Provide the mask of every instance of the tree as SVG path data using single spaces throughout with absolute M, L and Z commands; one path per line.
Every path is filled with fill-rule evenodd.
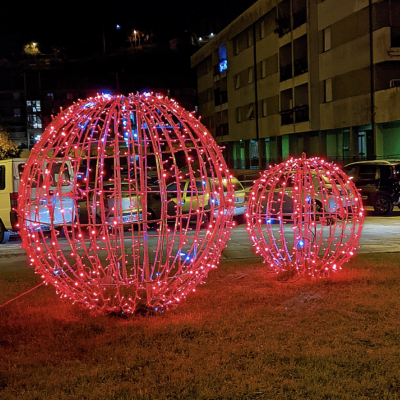
M 20 155 L 22 150 L 18 148 L 18 147 L 15 143 L 11 141 L 9 137 L 9 133 L 7 131 L 4 127 L 0 126 L 0 160 L 2 160 L 12 158 L 18 158 Z
M 35 57 L 40 54 L 40 52 L 37 46 L 37 43 L 32 43 L 24 46 L 24 50 L 25 54 L 26 54 L 31 57 Z

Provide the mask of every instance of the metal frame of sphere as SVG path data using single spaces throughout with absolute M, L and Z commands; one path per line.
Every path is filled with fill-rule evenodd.
M 336 165 L 319 158 L 306 158 L 304 153 L 302 158 L 288 160 L 265 171 L 254 184 L 249 197 L 247 220 L 247 228 L 256 252 L 264 258 L 264 262 L 274 271 L 287 273 L 291 276 L 301 276 L 320 277 L 341 269 L 342 264 L 350 259 L 356 250 L 363 226 L 364 212 L 360 194 L 351 179 Z
M 171 99 L 147 94 L 124 96 L 103 95 L 77 102 L 54 119 L 32 151 L 21 178 L 18 201 L 18 212 L 21 237 L 32 264 L 45 282 L 54 285 L 59 296 L 84 304 L 90 308 L 106 312 L 133 314 L 143 310 L 164 310 L 179 303 L 202 282 L 212 268 L 216 268 L 221 252 L 226 246 L 234 211 L 234 194 L 229 172 L 219 147 L 204 126 L 192 115 Z

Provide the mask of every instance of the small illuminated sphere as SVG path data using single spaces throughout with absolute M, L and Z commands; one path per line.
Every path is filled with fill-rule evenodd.
M 261 255 L 269 267 L 277 272 L 286 272 L 291 276 L 301 276 L 320 277 L 341 269 L 342 264 L 350 259 L 356 251 L 363 226 L 364 212 L 360 195 L 352 180 L 337 166 L 318 158 L 307 159 L 304 154 L 302 158 L 289 160 L 266 170 L 254 184 L 249 197 L 247 220 L 247 229 L 257 253 Z
M 143 95 L 119 96 L 104 95 L 77 102 L 55 118 L 32 150 L 21 179 L 18 201 L 18 213 L 21 237 L 32 264 L 45 282 L 53 285 L 60 296 L 84 304 L 90 308 L 106 312 L 132 314 L 145 310 L 163 311 L 180 302 L 204 280 L 211 269 L 216 268 L 222 251 L 226 246 L 234 211 L 234 194 L 229 171 L 218 146 L 204 126 L 191 114 L 169 99 L 147 94 Z

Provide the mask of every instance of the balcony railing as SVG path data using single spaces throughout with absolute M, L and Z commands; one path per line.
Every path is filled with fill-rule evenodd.
M 280 111 L 281 119 L 281 125 L 286 125 L 293 124 L 293 109 L 287 109 L 289 110 L 284 110 Z
M 293 109 L 295 116 L 295 123 L 297 123 L 309 121 L 309 109 L 308 105 L 299 105 L 301 106 L 297 106 Z

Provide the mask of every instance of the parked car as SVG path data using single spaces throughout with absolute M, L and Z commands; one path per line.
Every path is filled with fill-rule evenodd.
M 95 183 L 90 183 L 85 187 L 81 187 L 81 197 L 79 200 L 79 221 L 82 225 L 94 223 L 100 225 L 103 221 L 101 216 L 104 211 L 105 219 L 105 223 L 110 226 L 124 224 L 128 225 L 142 220 L 141 196 L 137 194 L 136 187 L 134 182 L 123 182 L 116 188 L 114 182 L 105 182 L 101 188 L 96 188 Z M 94 216 L 94 220 L 89 221 L 90 216 Z M 88 213 L 88 207 L 92 209 Z M 122 215 L 122 221 L 120 218 Z
M 202 207 L 205 211 L 203 214 L 203 224 L 207 223 L 210 217 L 207 210 L 211 210 L 212 205 L 215 207 L 214 216 L 217 216 L 219 211 L 218 209 L 219 201 L 218 197 L 211 194 L 210 188 L 213 187 L 213 182 L 212 178 L 208 178 L 208 186 L 206 180 L 200 178 L 196 178 L 195 183 L 196 187 L 192 187 L 192 181 L 189 179 L 181 180 L 179 190 L 176 183 L 170 183 L 167 187 L 167 215 L 174 220 L 176 213 L 176 207 L 179 203 L 183 214 L 187 214 L 191 213 L 191 219 L 197 219 L 196 210 Z M 247 204 L 245 201 L 245 192 L 241 184 L 237 178 L 232 178 L 231 181 L 234 186 L 234 192 L 235 196 L 234 203 L 234 216 L 241 220 L 247 210 Z M 161 219 L 161 201 L 159 192 L 155 189 L 154 193 L 150 193 L 148 197 L 148 211 L 149 215 L 148 219 L 152 221 Z M 227 192 L 227 182 L 224 180 L 222 183 L 225 195 Z M 215 186 L 218 187 L 218 182 Z
M 323 217 L 327 218 L 331 223 L 333 218 L 337 217 L 337 212 L 344 208 L 350 209 L 355 204 L 353 199 L 350 194 L 348 189 L 342 187 L 339 182 L 335 182 L 338 193 L 340 197 L 340 200 L 335 196 L 332 183 L 327 176 L 323 175 L 318 177 L 316 172 L 311 172 L 312 177 L 313 191 L 316 195 L 312 198 L 308 195 L 303 200 L 312 205 L 311 210 L 313 219 L 319 220 Z M 267 205 L 265 201 L 264 208 L 269 207 L 269 211 L 273 217 L 277 215 L 281 212 L 284 218 L 292 218 L 295 209 L 293 200 L 294 194 L 294 181 L 292 175 L 280 180 L 276 186 L 273 197 L 274 201 Z M 295 170 L 292 174 L 295 175 Z
M 33 230 L 37 229 L 48 230 L 52 224 L 57 227 L 63 225 L 71 223 L 75 216 L 73 193 L 73 186 L 70 178 L 72 174 L 72 169 L 69 160 L 60 171 L 62 166 L 61 162 L 53 163 L 49 171 L 48 178 L 50 185 L 45 190 L 41 185 L 43 181 L 42 177 L 39 177 L 32 186 L 31 193 L 31 201 L 32 205 L 29 219 L 27 222 L 28 227 Z M 16 234 L 18 230 L 17 207 L 19 184 L 20 186 L 20 178 L 23 172 L 27 159 L 20 158 L 0 160 L 0 244 L 8 243 L 7 242 L 12 234 Z M 60 187 L 59 193 L 56 193 L 57 187 Z
M 343 170 L 347 175 L 351 177 L 357 188 L 360 189 L 361 196 L 363 200 L 363 204 L 369 206 L 373 206 L 374 210 L 377 215 L 385 215 L 393 211 L 393 206 L 400 206 L 400 160 L 372 160 L 370 161 L 363 161 L 351 163 L 345 166 Z

